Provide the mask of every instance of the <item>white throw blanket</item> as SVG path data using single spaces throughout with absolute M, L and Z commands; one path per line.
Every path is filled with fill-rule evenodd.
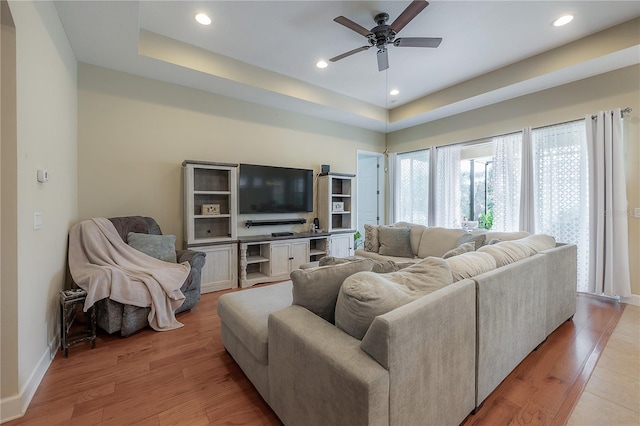
M 85 312 L 97 301 L 107 297 L 120 303 L 151 308 L 148 318 L 150 326 L 156 331 L 166 331 L 184 326 L 176 320 L 174 311 L 181 306 L 185 298 L 180 289 L 191 270 L 187 262 L 180 264 L 173 264 L 153 258 L 131 247 L 124 242 L 111 222 L 105 218 L 95 218 L 80 223 L 72 227 L 69 234 L 69 264 L 71 274 L 76 284 L 88 293 L 84 306 Z

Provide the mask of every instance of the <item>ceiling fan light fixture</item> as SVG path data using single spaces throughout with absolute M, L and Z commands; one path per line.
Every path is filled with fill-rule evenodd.
M 212 20 L 211 19 L 207 14 L 203 13 L 197 13 L 194 18 L 199 24 L 204 25 L 206 26 L 211 24 Z
M 568 14 L 562 16 L 558 18 L 553 22 L 553 26 L 558 27 L 563 26 L 569 23 L 574 19 L 573 15 Z
M 399 94 L 400 93 L 398 89 L 393 89 L 388 93 L 392 96 L 395 96 Z
M 328 64 L 327 62 L 323 60 L 319 60 L 316 64 L 316 67 L 322 69 L 327 68 Z

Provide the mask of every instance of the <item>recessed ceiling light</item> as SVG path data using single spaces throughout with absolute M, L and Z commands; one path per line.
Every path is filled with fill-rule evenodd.
M 316 67 L 320 68 L 321 69 L 326 68 L 328 65 L 327 61 L 321 60 L 316 63 Z
M 569 14 L 560 17 L 553 22 L 553 26 L 557 27 L 562 26 L 567 24 L 573 20 L 574 16 Z
M 199 13 L 195 15 L 195 20 L 199 23 L 203 25 L 210 25 L 212 21 L 210 17 L 207 14 L 203 13 Z
M 394 89 L 389 92 L 389 93 L 391 96 L 395 96 L 399 94 L 399 90 L 398 89 Z

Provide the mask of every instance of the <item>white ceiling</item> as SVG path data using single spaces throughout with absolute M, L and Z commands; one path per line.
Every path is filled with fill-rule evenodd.
M 408 5 L 410 1 L 55 1 L 56 7 L 72 47 L 79 61 L 245 100 L 381 131 L 395 130 L 614 69 L 640 62 L 640 40 L 635 40 L 633 49 L 560 69 L 478 96 L 389 122 L 387 111 L 550 50 L 640 16 L 640 1 L 434 1 L 400 32 L 399 37 L 443 37 L 443 42 L 437 49 L 389 47 L 389 71 L 377 71 L 375 48 L 333 63 L 321 71 L 314 64 L 368 43 L 364 37 L 334 22 L 333 18 L 342 15 L 367 28 L 375 26 L 373 16 L 379 12 L 388 12 L 391 23 Z M 168 60 L 166 55 L 146 54 L 141 44 L 147 37 L 172 46 L 174 58 L 178 49 L 206 56 L 206 67 L 187 65 L 183 59 Z M 575 15 L 574 21 L 565 27 L 555 28 L 550 23 L 565 12 Z M 212 26 L 204 27 L 194 22 L 194 15 L 203 10 L 213 18 Z M 235 72 L 217 72 L 214 65 L 227 61 Z M 387 95 L 393 87 L 401 93 L 394 97 Z M 241 75 L 253 75 L 253 81 L 243 79 Z

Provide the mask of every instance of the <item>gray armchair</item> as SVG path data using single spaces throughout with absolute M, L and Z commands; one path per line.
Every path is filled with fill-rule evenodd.
M 151 309 L 129 305 L 125 305 L 107 298 L 95 303 L 97 325 L 110 334 L 119 331 L 124 338 L 148 326 L 148 315 Z M 174 312 L 177 314 L 191 309 L 201 297 L 201 271 L 205 261 L 205 253 L 190 250 L 176 250 L 177 263 L 189 262 L 191 266 L 191 272 L 180 289 L 185 296 L 184 303 Z M 125 243 L 127 243 L 127 235 L 131 232 L 162 235 L 162 231 L 156 221 L 152 217 L 131 216 L 123 217 L 109 218 Z

